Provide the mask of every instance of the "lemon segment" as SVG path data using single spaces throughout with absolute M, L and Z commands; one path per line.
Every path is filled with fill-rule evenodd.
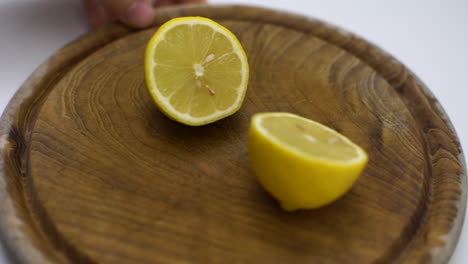
M 241 107 L 247 89 L 249 74 L 249 68 L 246 55 L 240 43 L 233 33 L 219 24 L 209 19 L 200 17 L 183 17 L 170 20 L 160 27 L 148 43 L 145 55 L 145 78 L 148 90 L 153 100 L 160 110 L 169 117 L 177 121 L 188 125 L 197 126 L 208 124 L 233 114 Z
M 317 122 L 289 113 L 261 113 L 253 116 L 250 126 L 248 148 L 252 168 L 260 184 L 274 197 L 278 200 L 282 208 L 288 211 L 317 208 L 333 202 L 348 191 L 361 173 L 368 161 L 368 156 L 364 150 L 339 133 Z

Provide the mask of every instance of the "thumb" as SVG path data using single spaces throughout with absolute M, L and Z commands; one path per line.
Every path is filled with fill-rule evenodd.
M 103 5 L 112 15 L 116 17 L 121 21 L 130 26 L 138 28 L 142 28 L 151 25 L 154 17 L 154 11 L 152 6 L 148 0 L 101 0 Z

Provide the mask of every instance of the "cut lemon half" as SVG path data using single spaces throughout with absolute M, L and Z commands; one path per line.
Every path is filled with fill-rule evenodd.
M 349 190 L 364 168 L 368 160 L 366 152 L 343 135 L 317 122 L 289 113 L 261 113 L 253 116 L 249 133 L 249 156 L 253 170 L 260 184 L 274 197 L 279 201 L 283 209 L 290 211 L 300 209 L 310 209 L 320 207 L 333 202 Z
M 145 76 L 147 87 L 152 98 L 160 110 L 169 117 L 177 121 L 188 125 L 199 126 L 214 122 L 235 113 L 241 106 L 247 89 L 249 74 L 249 69 L 246 55 L 240 43 L 233 33 L 219 24 L 209 19 L 200 17 L 183 17 L 170 20 L 160 27 L 148 43 L 145 56 Z

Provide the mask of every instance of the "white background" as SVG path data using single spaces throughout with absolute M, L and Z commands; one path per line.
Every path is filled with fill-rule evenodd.
M 349 1 L 345 0 L 308 1 L 304 0 L 211 0 L 211 3 L 240 3 L 272 7 L 322 19 L 356 33 L 379 46 L 393 55 L 407 66 L 426 83 L 441 103 L 454 125 L 464 149 L 468 151 L 468 123 L 466 119 L 468 111 L 468 0 L 400 0 L 386 1 L 364 0 Z M 17 89 L 33 70 L 56 50 L 88 30 L 84 13 L 78 0 L 0 0 L 0 112 L 2 112 Z M 464 227 L 459 243 L 449 264 L 459 264 L 468 263 L 468 233 Z M 0 249 L 0 264 L 8 264 Z

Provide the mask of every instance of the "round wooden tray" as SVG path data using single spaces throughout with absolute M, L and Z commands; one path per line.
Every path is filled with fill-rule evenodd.
M 9 104 L 0 122 L 0 200 L 0 235 L 13 262 L 32 263 L 446 263 L 455 247 L 463 221 L 466 203 L 466 176 L 461 147 L 447 117 L 436 100 L 414 74 L 389 55 L 360 38 L 319 21 L 265 9 L 239 6 L 184 6 L 160 9 L 153 28 L 136 32 L 117 24 L 88 34 L 62 49 L 35 71 Z M 237 35 L 246 50 L 251 68 L 251 81 L 244 105 L 237 114 L 211 125 L 195 128 L 182 125 L 167 119 L 154 107 L 145 89 L 143 70 L 143 56 L 146 43 L 159 25 L 173 17 L 195 15 L 209 17 L 223 24 Z M 256 183 L 249 166 L 246 144 L 250 116 L 259 111 L 289 111 L 319 121 L 343 133 L 369 152 L 370 164 L 350 192 L 332 205 L 316 210 L 285 213 Z

